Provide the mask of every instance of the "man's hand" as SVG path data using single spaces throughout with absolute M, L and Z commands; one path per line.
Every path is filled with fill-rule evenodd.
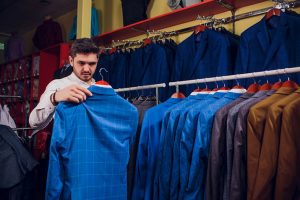
M 57 91 L 55 95 L 55 99 L 57 103 L 63 101 L 79 103 L 86 100 L 87 95 L 92 97 L 92 93 L 84 87 L 76 85 L 72 85 Z

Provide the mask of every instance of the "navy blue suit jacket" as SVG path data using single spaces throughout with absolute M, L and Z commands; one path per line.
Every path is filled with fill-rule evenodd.
M 265 17 L 259 22 L 242 33 L 235 73 L 244 73 L 268 70 L 281 69 L 279 68 L 295 67 L 300 65 L 300 39 L 299 35 L 300 31 L 300 19 L 299 15 L 292 13 L 283 13 L 279 16 L 274 16 L 267 21 Z M 241 81 L 244 86 L 248 86 L 253 81 L 252 79 Z M 289 76 L 296 81 L 300 81 L 300 76 L 294 74 Z M 273 82 L 278 81 L 278 77 L 276 76 L 272 78 L 268 77 L 268 80 Z M 287 77 L 281 76 L 285 79 Z

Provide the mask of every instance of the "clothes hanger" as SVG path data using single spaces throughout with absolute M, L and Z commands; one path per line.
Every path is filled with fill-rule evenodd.
M 256 81 L 254 77 L 254 75 L 252 78 L 254 82 L 247 88 L 247 93 L 256 93 L 260 88 L 260 86 Z
M 289 4 L 285 2 L 281 2 L 283 3 L 278 3 L 274 6 L 275 7 L 271 9 L 266 13 L 265 18 L 266 16 L 266 20 L 268 20 L 274 16 L 280 16 L 282 12 L 285 12 L 285 9 L 288 8 L 289 8 Z
M 300 88 L 299 87 L 299 85 L 295 82 L 291 80 L 290 79 L 285 70 L 284 68 L 285 75 L 287 76 L 288 80 L 283 83 L 282 86 L 283 87 L 294 89 Z
M 102 75 L 101 71 L 103 70 L 108 73 L 108 71 L 104 68 L 100 68 L 99 72 L 102 79 L 102 80 L 96 82 L 96 85 L 103 86 L 110 86 L 108 82 L 104 81 L 103 75 Z
M 270 84 L 268 78 L 266 76 L 266 72 L 264 72 L 265 74 L 266 79 L 267 79 L 266 83 L 261 86 L 259 90 L 261 91 L 270 90 L 272 88 L 272 84 Z
M 180 86 L 176 86 L 176 91 L 178 91 L 178 92 L 173 93 L 171 96 L 171 98 L 185 98 L 185 95 L 183 93 L 179 92 L 179 87 Z
M 275 16 L 280 16 L 282 11 L 281 10 L 277 8 L 274 8 L 270 10 L 266 13 L 265 17 L 267 21 L 268 20 L 272 17 Z

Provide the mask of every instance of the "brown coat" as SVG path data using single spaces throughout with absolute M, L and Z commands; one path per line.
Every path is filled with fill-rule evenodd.
M 284 199 L 289 200 L 291 199 L 296 200 L 300 200 L 300 168 L 299 170 L 300 162 L 300 106 L 300 90 L 296 91 L 298 98 L 293 101 L 286 106 L 283 111 L 282 118 L 282 125 L 281 130 L 279 150 L 276 181 L 275 188 L 275 200 L 279 200 Z
M 295 91 L 294 89 L 286 88 L 279 88 L 278 91 L 269 97 L 253 106 L 250 110 L 248 117 L 247 134 L 247 199 L 249 200 L 256 199 L 260 197 L 261 187 L 256 187 L 257 181 L 256 182 L 259 166 L 259 160 L 261 152 L 262 143 L 264 136 L 265 127 L 267 114 L 268 114 L 268 110 L 271 105 L 277 102 Z
M 277 168 L 277 161 L 279 150 L 280 135 L 281 131 L 282 121 L 282 114 L 284 107 L 296 99 L 300 97 L 298 93 L 292 93 L 273 104 L 269 107 L 267 112 L 265 128 L 263 137 L 261 151 L 259 159 L 259 164 L 254 188 L 253 199 L 266 200 L 270 199 L 274 199 L 275 180 Z

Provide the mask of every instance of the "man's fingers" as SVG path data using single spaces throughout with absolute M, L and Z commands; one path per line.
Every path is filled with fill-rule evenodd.
M 73 93 L 73 97 L 77 98 L 79 101 L 80 102 L 81 102 L 85 100 L 84 96 L 80 95 L 82 94 L 75 93 L 74 95 Z
M 86 95 L 91 96 L 92 96 L 92 93 L 90 91 L 83 87 L 79 86 L 77 86 L 77 89 L 85 93 Z
M 69 97 L 69 101 L 72 102 L 79 103 L 81 102 L 77 99 L 79 98 L 73 97 Z
M 77 94 L 82 96 L 84 101 L 85 99 L 86 101 L 86 94 L 80 90 L 76 89 L 74 92 L 74 94 Z

